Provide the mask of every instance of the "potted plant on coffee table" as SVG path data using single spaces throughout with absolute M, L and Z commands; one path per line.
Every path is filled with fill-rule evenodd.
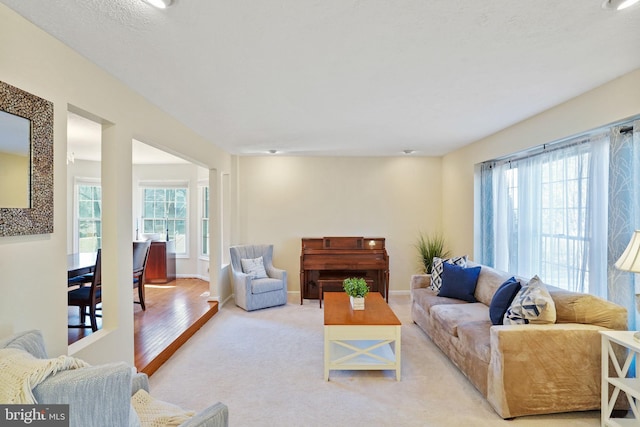
M 364 310 L 364 298 L 368 293 L 370 291 L 364 278 L 358 278 L 354 277 L 352 278 L 347 278 L 343 280 L 343 288 L 347 294 L 350 298 L 351 305 L 354 310 Z

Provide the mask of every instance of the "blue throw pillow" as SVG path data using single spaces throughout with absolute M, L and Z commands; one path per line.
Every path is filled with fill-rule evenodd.
M 520 282 L 513 277 L 511 277 L 500 286 L 495 293 L 490 304 L 489 311 L 490 318 L 493 325 L 499 325 L 503 324 L 503 318 L 507 310 L 510 306 L 514 298 L 521 288 Z
M 462 300 L 469 302 L 475 302 L 477 301 L 474 295 L 478 277 L 482 266 L 466 268 L 453 264 L 443 263 L 442 283 L 438 295 Z

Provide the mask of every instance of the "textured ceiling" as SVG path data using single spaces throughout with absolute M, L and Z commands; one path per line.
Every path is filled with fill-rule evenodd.
M 398 155 L 408 148 L 420 155 L 442 155 L 495 132 L 640 67 L 640 6 L 617 13 L 601 9 L 602 0 L 259 0 L 177 0 L 170 9 L 158 10 L 139 0 L 0 0 L 116 77 L 205 138 L 235 154 L 261 154 L 273 148 L 291 155 Z

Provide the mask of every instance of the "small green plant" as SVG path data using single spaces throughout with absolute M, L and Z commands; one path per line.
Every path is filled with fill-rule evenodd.
M 444 237 L 440 234 L 436 234 L 424 236 L 421 232 L 416 247 L 418 250 L 423 273 L 430 274 L 433 266 L 433 258 L 436 257 L 444 258 L 448 256 L 449 252 L 445 250 L 445 242 Z
M 370 291 L 364 278 L 357 278 L 347 278 L 343 280 L 343 288 L 348 295 L 354 297 L 365 297 L 368 293 Z

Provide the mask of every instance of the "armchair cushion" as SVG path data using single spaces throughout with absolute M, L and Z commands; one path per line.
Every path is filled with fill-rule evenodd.
M 251 276 L 255 279 L 268 278 L 264 265 L 263 257 L 261 255 L 260 257 L 251 259 L 241 259 L 242 268 L 243 272 Z
M 282 280 L 267 278 L 259 279 L 252 280 L 251 285 L 252 289 L 251 290 L 252 294 L 257 294 L 274 291 L 283 290 L 284 284 Z

